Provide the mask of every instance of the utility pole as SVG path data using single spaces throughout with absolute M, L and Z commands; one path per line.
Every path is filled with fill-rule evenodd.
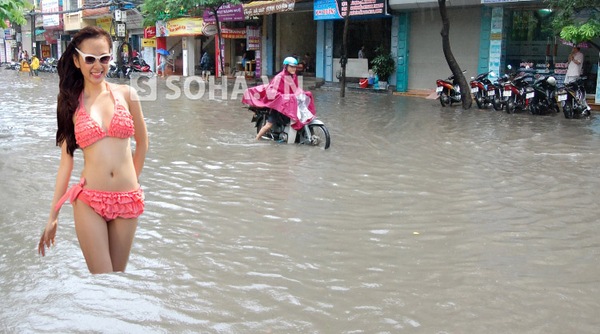
M 37 54 L 36 51 L 36 43 L 35 24 L 36 16 L 35 9 L 31 9 L 31 10 L 28 15 L 30 16 L 31 24 L 31 52 L 30 57 L 34 55 L 32 54 Z
M 117 49 L 117 64 L 119 72 L 123 72 L 124 67 L 123 56 L 123 49 L 124 45 L 127 45 L 128 55 L 127 59 L 130 66 L 131 60 L 131 48 L 127 42 L 124 41 L 127 35 L 126 26 L 126 12 L 124 9 L 123 3 L 119 1 L 113 15 L 114 23 L 118 46 Z M 125 73 L 122 74 L 125 75 Z

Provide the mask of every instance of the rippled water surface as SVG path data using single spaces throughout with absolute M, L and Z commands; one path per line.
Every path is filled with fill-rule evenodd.
M 57 77 L 42 73 L 39 79 L 19 75 L 15 71 L 0 69 L 0 233 L 1 237 L 0 278 L 2 294 L 0 333 L 120 332 L 130 333 L 597 333 L 600 327 L 600 225 L 598 220 L 600 192 L 600 120 L 595 116 L 586 120 L 565 120 L 561 115 L 544 117 L 488 111 L 441 108 L 436 100 L 351 92 L 341 103 L 337 92 L 315 91 L 319 118 L 325 122 L 333 136 L 330 150 L 255 141 L 250 114 L 237 100 L 168 98 L 170 88 L 160 81 L 156 101 L 142 102 L 152 145 L 141 180 L 147 199 L 126 273 L 90 276 L 77 242 L 70 205 L 62 210 L 56 246 L 42 259 L 34 250 L 48 215 L 60 152 L 54 145 Z M 77 181 L 83 160 L 78 150 L 72 183 Z

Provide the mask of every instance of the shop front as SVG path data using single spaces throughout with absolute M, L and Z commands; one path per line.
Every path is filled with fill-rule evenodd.
M 170 63 L 167 69 L 167 74 L 177 74 L 185 76 L 195 75 L 195 65 L 200 60 L 195 50 L 199 49 L 197 37 L 202 35 L 202 31 L 204 26 L 204 22 L 202 18 L 179 18 L 167 21 L 156 21 L 156 28 L 157 63 L 160 63 L 162 57 L 167 57 Z M 161 54 L 160 50 L 165 50 L 170 55 Z
M 36 16 L 35 28 L 35 40 L 33 52 L 37 53 L 41 60 L 52 57 L 59 58 L 62 53 L 61 46 L 59 42 L 60 36 L 63 31 L 64 27 L 62 14 L 47 14 L 40 16 Z M 56 13 L 62 11 L 62 1 L 54 0 L 42 0 L 41 3 L 42 13 Z
M 507 22 L 506 47 L 506 65 L 521 71 L 528 71 L 538 74 L 555 76 L 559 83 L 563 83 L 568 63 L 568 57 L 573 48 L 573 44 L 555 35 L 551 25 L 553 13 L 549 10 L 542 7 L 534 8 L 515 7 L 504 8 L 507 12 L 506 18 Z M 598 51 L 586 43 L 578 45 L 584 55 L 583 76 L 587 77 L 585 85 L 588 93 L 595 93 L 597 75 Z
M 375 0 L 371 1 L 353 0 L 350 4 L 350 16 L 348 28 L 346 70 L 346 76 L 352 80 L 369 77 L 370 61 L 376 56 L 375 52 L 379 48 L 395 54 L 395 50 L 392 49 L 392 16 L 387 13 L 387 0 Z M 346 3 L 334 0 L 315 0 L 313 17 L 317 24 L 316 77 L 322 77 L 327 81 L 337 82 L 341 76 L 341 61 L 344 55 L 343 42 L 344 19 L 347 10 Z

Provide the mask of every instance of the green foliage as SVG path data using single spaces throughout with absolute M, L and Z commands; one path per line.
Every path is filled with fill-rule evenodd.
M 26 21 L 24 15 L 24 11 L 31 8 L 31 4 L 25 0 L 0 0 L 0 28 L 6 28 L 5 19 L 18 25 L 26 24 Z
M 381 46 L 375 50 L 376 55 L 371 62 L 373 70 L 378 76 L 381 81 L 387 81 L 390 75 L 394 73 L 396 66 L 393 55 L 388 50 Z
M 545 2 L 553 12 L 553 18 L 552 25 L 557 33 L 564 39 L 574 43 L 579 43 L 585 41 L 590 41 L 600 36 L 600 3 L 596 0 L 545 0 Z
M 241 0 L 145 0 L 141 7 L 141 12 L 144 17 L 143 26 L 149 26 L 154 25 L 157 20 L 168 20 L 183 17 L 201 17 L 205 9 L 213 10 L 215 11 L 224 4 L 239 4 Z

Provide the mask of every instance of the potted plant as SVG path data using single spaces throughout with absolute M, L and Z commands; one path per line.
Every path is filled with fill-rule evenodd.
M 379 87 L 382 88 L 387 89 L 387 81 L 390 76 L 395 72 L 396 66 L 393 55 L 387 50 L 381 46 L 375 50 L 376 55 L 371 62 L 374 73 L 378 76 L 379 80 Z

